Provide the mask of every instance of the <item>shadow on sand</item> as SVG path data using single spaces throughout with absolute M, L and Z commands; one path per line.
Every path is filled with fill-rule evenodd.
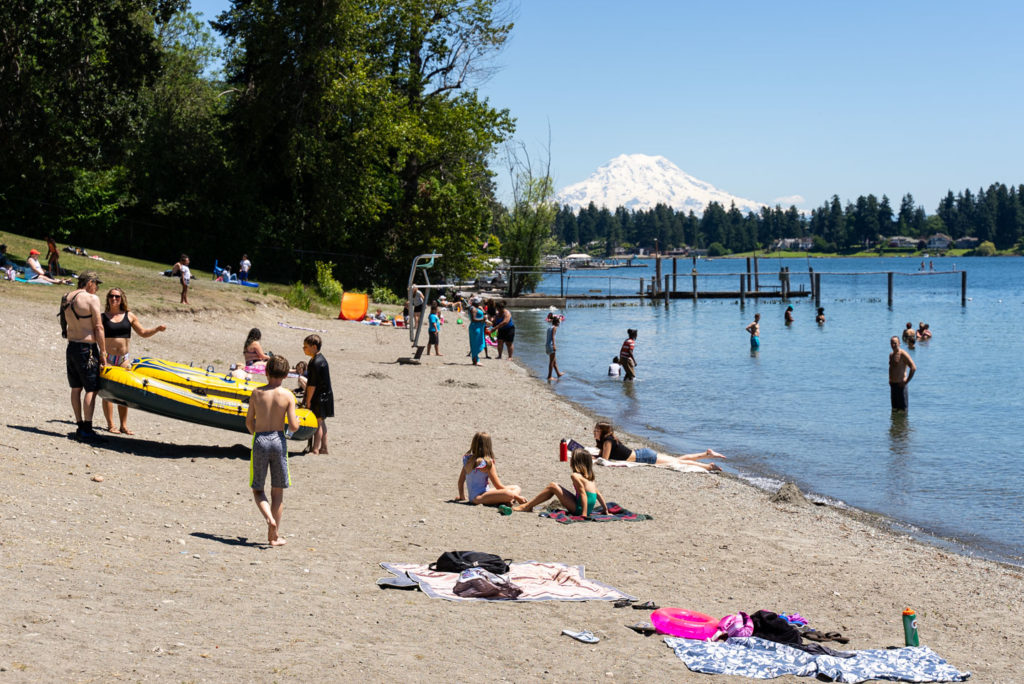
M 170 444 L 123 435 L 114 435 L 101 431 L 102 442 L 86 445 L 91 447 L 115 452 L 152 458 L 173 459 L 202 457 L 209 458 L 248 459 L 250 455 L 250 447 L 244 444 L 237 444 L 224 446 L 204 444 Z M 74 432 L 66 432 L 43 429 L 36 426 L 7 424 L 9 428 L 36 435 L 63 438 L 74 439 Z M 300 451 L 289 452 L 289 457 L 301 455 Z M 60 423 L 75 424 L 68 421 L 48 421 Z
M 265 542 L 250 541 L 247 537 L 240 536 L 234 537 L 230 537 L 207 533 L 199 532 L 194 532 L 189 535 L 198 538 L 217 542 L 231 546 L 239 546 L 261 548 L 269 545 Z

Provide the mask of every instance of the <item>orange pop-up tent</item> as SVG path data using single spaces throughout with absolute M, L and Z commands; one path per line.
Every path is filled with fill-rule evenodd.
M 344 320 L 362 321 L 365 317 L 368 311 L 369 299 L 367 294 L 345 292 L 342 296 L 340 313 L 338 318 Z

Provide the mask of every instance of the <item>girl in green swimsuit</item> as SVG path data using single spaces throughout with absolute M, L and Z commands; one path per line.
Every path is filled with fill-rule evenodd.
M 553 497 L 557 497 L 568 513 L 573 515 L 590 516 L 595 509 L 598 502 L 603 510 L 607 508 L 606 501 L 597 487 L 593 469 L 593 458 L 589 452 L 584 449 L 576 449 L 572 454 L 570 462 L 572 473 L 573 491 L 553 482 L 549 483 L 539 494 L 525 504 L 513 507 L 514 511 L 531 512 L 535 506 L 543 504 Z

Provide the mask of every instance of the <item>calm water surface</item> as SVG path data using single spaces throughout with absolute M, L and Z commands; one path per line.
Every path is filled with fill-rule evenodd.
M 672 452 L 695 451 L 711 446 L 729 455 L 728 468 L 756 481 L 793 480 L 805 491 L 901 521 L 920 534 L 948 539 L 988 556 L 1024 565 L 1024 459 L 1024 365 L 1020 361 L 1024 332 L 1024 258 L 934 258 L 935 269 L 968 271 L 967 306 L 960 306 L 960 273 L 919 275 L 920 259 L 883 259 L 761 259 L 761 284 L 777 285 L 779 266 L 790 266 L 792 289 L 808 288 L 808 265 L 822 273 L 822 302 L 828 321 L 823 327 L 814 323 L 815 307 L 811 298 L 793 299 L 796 322 L 787 328 L 782 321 L 786 303 L 778 301 L 676 300 L 667 305 L 630 301 L 571 303 L 558 334 L 559 364 L 566 376 L 555 385 L 558 392 L 593 409 L 623 429 L 650 438 Z M 907 322 L 928 321 L 935 336 L 909 352 L 919 369 L 909 387 L 910 409 L 906 414 L 890 412 L 887 367 L 890 335 L 899 334 Z M 538 291 L 634 293 L 655 271 L 653 267 L 574 273 L 567 280 L 548 274 Z M 516 311 L 516 353 L 542 377 L 546 375 L 544 311 Z M 639 329 L 637 381 L 631 384 L 609 379 L 605 370 L 631 327 Z M 700 289 L 736 290 L 740 276 L 725 275 L 745 270 L 744 260 L 699 261 Z M 744 327 L 761 312 L 761 350 L 752 354 Z M 886 306 L 886 271 L 896 271 L 894 305 Z M 679 261 L 680 288 L 690 289 L 690 260 Z M 590 426 L 581 425 L 575 439 L 587 438 Z M 869 270 L 878 275 L 846 275 Z

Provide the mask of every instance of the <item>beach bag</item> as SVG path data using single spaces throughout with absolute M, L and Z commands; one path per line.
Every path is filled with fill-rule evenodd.
M 471 551 L 450 551 L 442 554 L 435 563 L 429 565 L 429 569 L 440 572 L 449 572 L 460 573 L 467 569 L 479 567 L 498 575 L 509 573 L 509 561 L 494 554 Z
M 495 574 L 481 567 L 474 567 L 461 572 L 458 580 L 453 589 L 454 594 L 464 598 L 503 599 L 514 600 L 524 592 L 521 588 L 516 586 L 506 578 Z

